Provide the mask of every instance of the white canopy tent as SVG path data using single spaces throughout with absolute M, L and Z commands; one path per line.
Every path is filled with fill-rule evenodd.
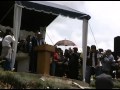
M 77 18 L 81 20 L 83 20 L 82 38 L 82 43 L 83 59 L 83 81 L 85 81 L 85 75 L 86 65 L 87 47 L 87 41 L 88 25 L 88 21 L 90 18 L 90 16 L 88 15 L 73 9 L 66 7 L 54 4 L 48 3 L 50 2 L 40 1 L 42 2 L 38 4 L 36 3 L 24 1 L 15 1 L 14 6 L 14 13 L 13 28 L 16 41 L 14 45 L 13 44 L 14 48 L 13 61 L 12 67 L 14 67 L 15 60 L 16 56 L 17 46 L 19 34 L 21 26 L 22 10 L 25 8 L 31 10 L 35 10 L 33 11 L 39 12 L 52 13 L 54 15 L 58 16 L 60 14 L 66 16 L 68 16 L 72 18 Z

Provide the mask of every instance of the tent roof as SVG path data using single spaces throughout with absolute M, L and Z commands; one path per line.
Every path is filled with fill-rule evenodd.
M 51 13 L 57 15 L 62 14 L 60 15 L 68 16 L 72 18 L 73 18 L 84 19 L 82 18 L 90 19 L 90 16 L 86 14 L 81 12 L 68 7 L 61 5 L 60 5 L 53 3 L 45 1 L 38 1 L 34 2 L 36 1 L 32 2 L 20 1 L 17 1 L 17 4 L 24 6 L 26 8 L 32 9 L 40 11 L 45 11 L 43 12 Z
M 21 26 L 21 30 L 35 31 L 40 29 L 40 27 L 47 27 L 57 16 L 61 14 L 62 15 L 72 17 L 70 18 L 74 18 L 83 19 L 84 18 L 88 20 L 90 19 L 90 16 L 88 15 L 73 9 L 60 5 L 59 5 L 52 3 L 44 1 L 39 1 L 39 4 L 36 0 L 37 3 L 32 2 L 28 1 L 1 1 L 0 4 L 0 23 L 1 25 L 13 27 L 13 21 L 14 9 L 14 5 L 15 3 L 21 6 L 23 6 L 22 13 Z

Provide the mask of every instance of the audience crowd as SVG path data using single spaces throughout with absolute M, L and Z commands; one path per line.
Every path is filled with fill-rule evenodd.
M 94 79 L 95 78 L 105 72 L 113 78 L 120 78 L 120 56 L 117 56 L 117 58 L 115 58 L 114 51 L 113 53 L 110 49 L 104 50 L 101 48 L 97 49 L 95 45 L 90 45 L 92 46 L 87 46 L 87 53 L 86 64 L 85 81 L 86 83 L 90 84 L 91 80 L 91 75 Z M 83 75 L 82 71 L 83 65 L 83 56 L 82 52 L 78 52 L 78 48 L 76 47 L 67 49 L 66 48 L 64 52 L 60 47 L 55 46 L 55 52 L 50 54 L 52 55 L 51 56 L 50 61 L 51 59 L 50 68 L 50 75 L 54 76 L 63 77 L 79 80 L 82 80 L 82 75 Z M 40 45 L 45 44 L 44 38 L 43 38 L 41 33 L 40 32 L 36 32 L 34 36 L 28 35 L 26 39 L 22 40 L 18 40 L 17 51 L 17 53 L 21 52 L 26 53 L 28 53 L 30 57 L 29 70 L 32 73 L 36 73 L 37 63 L 37 53 L 34 49 L 35 47 Z M 12 49 L 12 45 L 15 41 L 13 33 L 6 30 L 6 33 L 0 31 L 0 53 L 4 60 L 6 60 L 6 63 L 3 68 L 6 70 L 12 70 L 10 66 L 11 60 L 12 59 L 7 57 L 8 51 L 10 49 Z M 7 40 L 9 41 L 8 48 L 5 46 L 7 41 L 5 40 Z M 6 51 L 5 53 L 3 50 Z M 5 55 L 3 55 L 4 52 Z M 7 33 L 8 32 L 10 33 Z M 11 39 L 8 39 L 9 38 Z

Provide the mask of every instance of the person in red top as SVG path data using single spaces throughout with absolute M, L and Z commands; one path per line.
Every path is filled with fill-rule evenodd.
M 57 61 L 59 60 L 59 56 L 58 52 L 54 52 L 54 61 L 58 62 Z M 57 50 L 56 49 L 56 51 L 57 51 Z
M 52 67 L 52 75 L 55 76 L 56 70 L 56 66 L 59 59 L 59 56 L 58 49 L 59 48 L 55 47 L 55 51 L 53 56 Z

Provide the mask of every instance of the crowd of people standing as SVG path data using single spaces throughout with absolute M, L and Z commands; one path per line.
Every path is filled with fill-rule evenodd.
M 91 47 L 89 46 L 87 46 L 87 50 L 86 67 L 85 78 L 85 82 L 89 84 L 91 83 L 91 76 L 95 77 L 94 78 L 104 73 L 104 72 L 109 75 L 113 78 L 120 78 L 120 71 L 119 73 L 120 69 L 120 60 L 119 55 L 116 61 L 114 57 L 114 56 L 111 50 L 109 49 L 108 48 L 105 52 L 103 49 L 99 49 L 97 50 L 95 45 L 91 45 Z M 51 75 L 60 76 L 64 77 L 64 76 L 68 78 L 75 79 L 80 79 L 82 80 L 83 71 L 82 70 L 83 66 L 83 62 L 82 53 L 78 52 L 78 48 L 76 47 L 75 46 L 72 50 L 71 48 L 65 50 L 64 55 L 63 52 L 60 48 L 56 48 L 56 52 L 54 54 L 53 62 L 51 63 L 51 67 L 53 70 L 51 71 L 53 71 Z M 115 72 L 117 73 L 114 73 Z
M 55 47 L 55 51 L 56 52 L 52 53 L 51 52 L 50 75 L 54 76 L 72 78 L 70 79 L 75 79 L 79 80 L 80 78 L 82 81 L 83 70 L 82 72 L 83 65 L 83 61 L 82 52 L 78 52 L 78 48 L 77 47 L 66 49 L 64 51 L 56 46 Z M 91 80 L 91 76 L 95 76 L 94 77 L 98 76 L 104 72 L 105 72 L 110 75 L 114 78 L 120 78 L 120 56 L 117 56 L 117 59 L 115 60 L 114 56 L 111 50 L 109 49 L 105 51 L 106 50 L 101 49 L 97 49 L 95 45 L 90 45 L 92 46 L 87 46 L 87 51 L 86 66 L 85 79 L 86 83 L 90 84 Z M 29 63 L 29 72 L 34 73 L 36 73 L 37 65 L 37 53 L 34 48 L 37 46 L 44 44 L 45 44 L 44 38 L 42 36 L 41 32 L 36 32 L 34 36 L 28 35 L 28 37 L 24 40 L 20 40 L 18 41 L 17 52 L 21 51 L 25 53 L 28 53 L 30 58 Z M 0 32 L 0 53 L 2 57 L 6 62 L 4 65 L 4 69 L 7 70 L 12 70 L 11 65 L 11 55 L 13 51 L 12 45 L 15 41 L 15 39 L 12 31 L 8 29 L 7 28 L 6 33 L 2 34 L 4 32 Z M 113 71 L 117 73 L 116 74 L 114 73 L 113 72 Z M 114 76 L 115 75 L 117 76 Z

